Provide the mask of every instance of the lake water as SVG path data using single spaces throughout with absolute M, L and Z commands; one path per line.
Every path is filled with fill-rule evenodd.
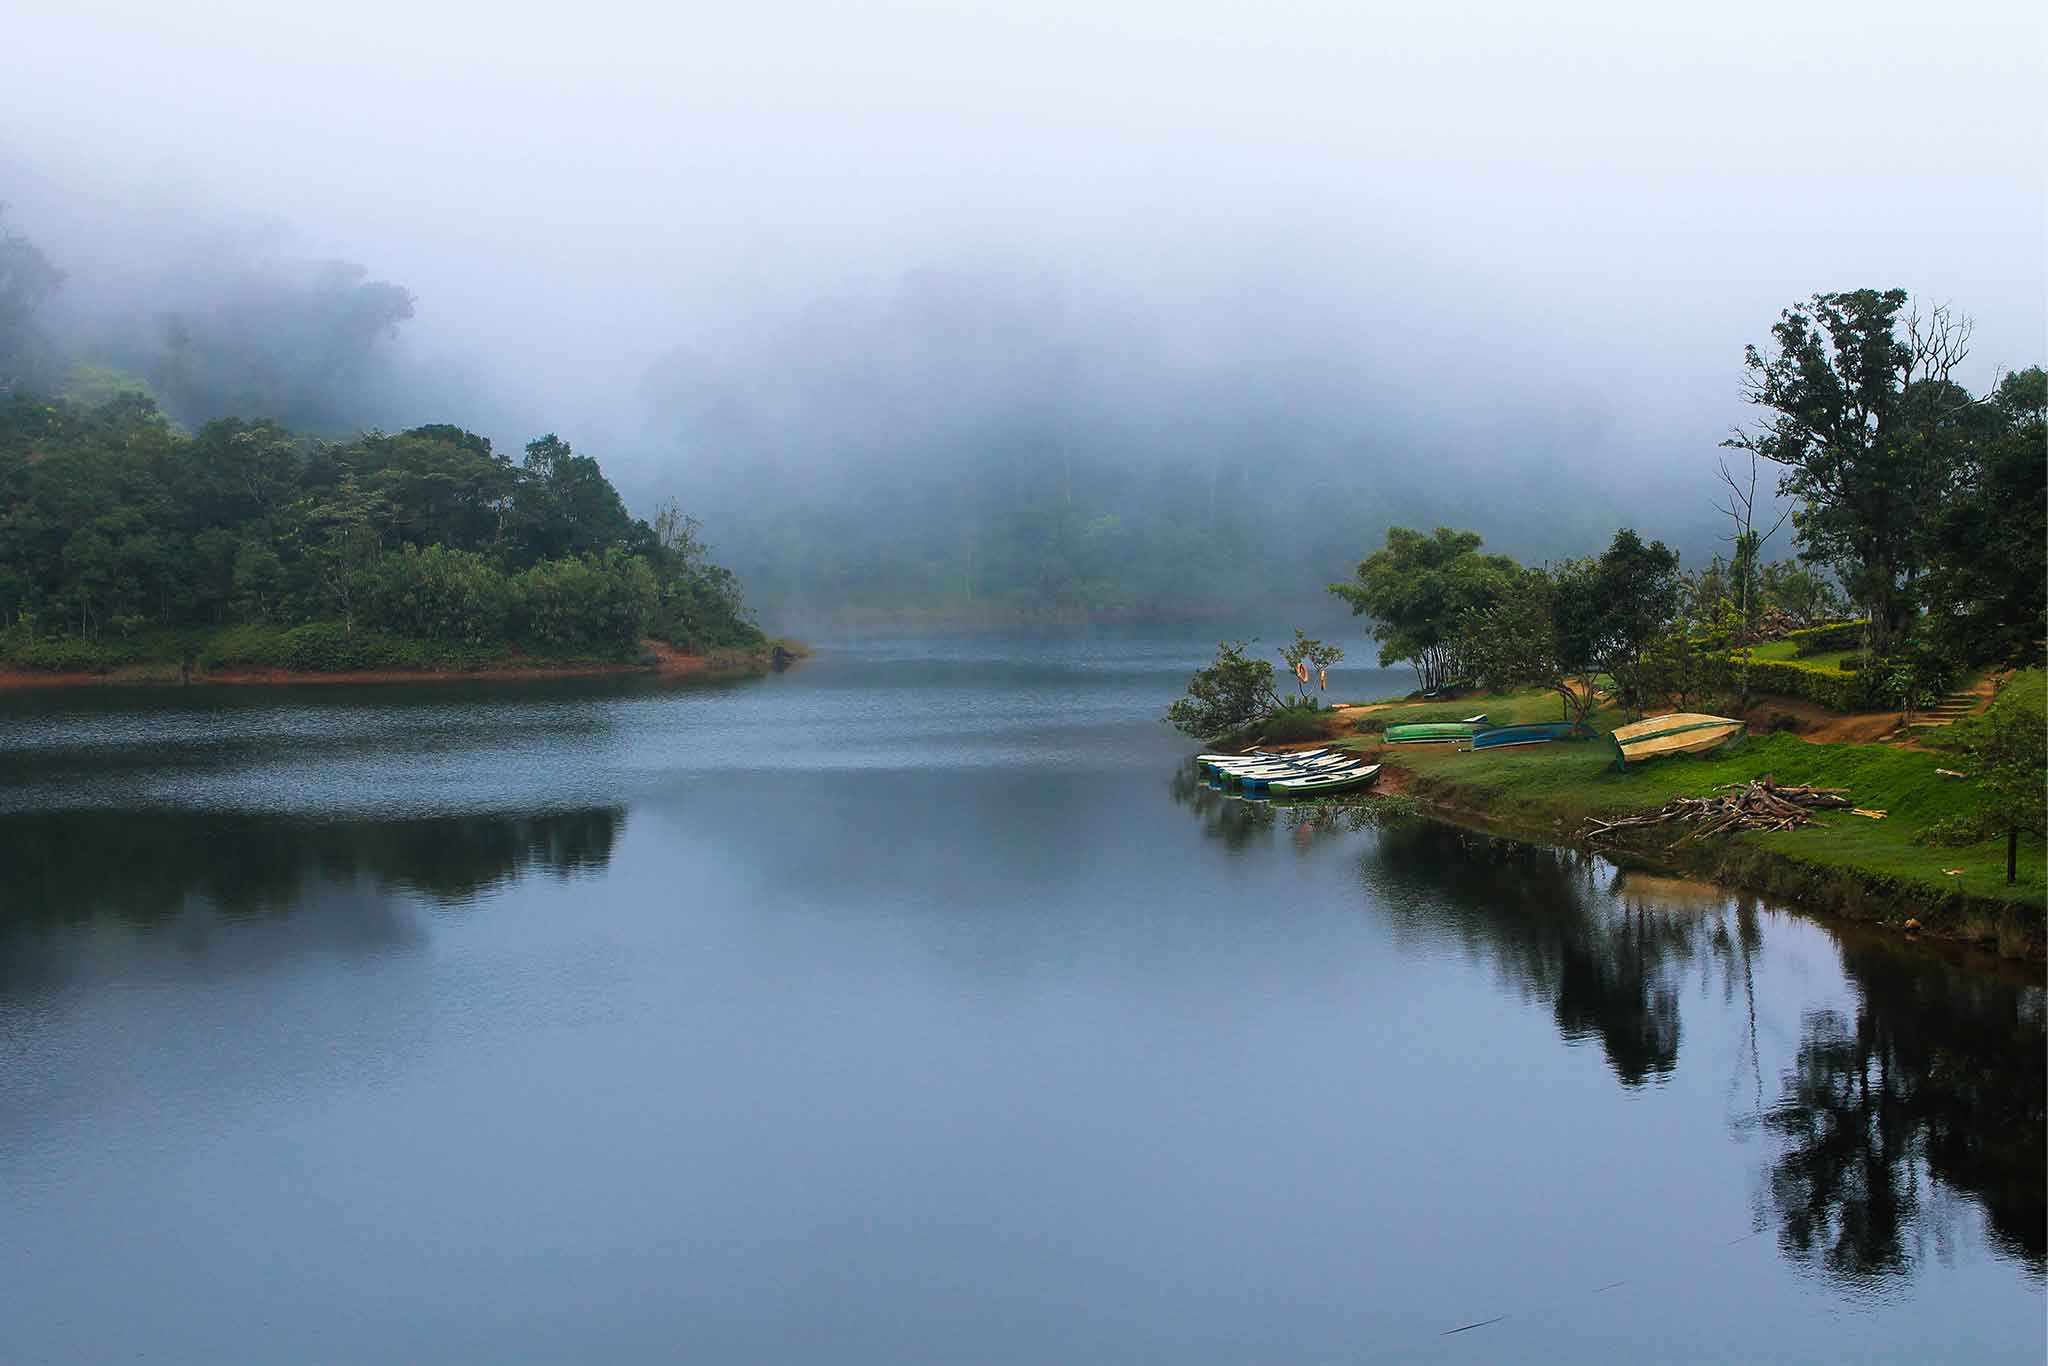
M 705 688 L 630 679 L 523 685 L 15 694 L 0 704 L 0 1359 L 202 1361 L 501 1359 L 1090 1362 L 1896 1359 L 2040 1361 L 2044 1350 L 2044 1030 L 2040 987 L 1687 884 L 1433 824 L 1298 823 L 1192 783 L 1184 744 L 1155 719 L 1213 641 L 1068 636 L 841 643 L 785 676 Z M 1353 671 L 1335 681 L 1356 696 L 1406 685 Z

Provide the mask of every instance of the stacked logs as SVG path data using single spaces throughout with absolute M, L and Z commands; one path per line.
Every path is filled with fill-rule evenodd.
M 1811 822 L 1814 809 L 1850 809 L 1847 789 L 1775 784 L 1769 774 L 1745 784 L 1731 784 L 1733 792 L 1694 798 L 1676 797 L 1657 810 L 1636 813 L 1610 821 L 1589 819 L 1580 835 L 1590 843 L 1618 837 L 1622 832 L 1668 824 L 1694 825 L 1676 844 L 1743 830 L 1771 831 L 1795 829 Z

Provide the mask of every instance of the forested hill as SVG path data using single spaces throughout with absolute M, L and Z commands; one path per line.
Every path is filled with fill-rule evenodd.
M 197 628 L 243 625 L 299 632 L 281 663 L 310 667 L 376 666 L 363 641 L 422 641 L 483 657 L 513 649 L 544 656 L 631 657 L 648 636 L 694 650 L 759 644 L 733 575 L 705 559 L 695 524 L 671 503 L 651 523 L 633 519 L 597 463 L 552 435 L 533 441 L 517 462 L 471 432 L 441 424 L 329 443 L 264 422 L 215 420 L 187 436 L 166 420 L 147 395 L 131 390 L 92 405 L 19 393 L 0 400 L 0 611 L 6 656 L 68 661 L 63 642 L 105 647 Z

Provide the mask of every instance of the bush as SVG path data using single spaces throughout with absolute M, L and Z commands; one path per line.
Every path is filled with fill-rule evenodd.
M 1878 709 L 1882 705 L 1875 695 L 1875 674 L 1850 672 L 1793 661 L 1752 660 L 1749 665 L 1750 692 L 1795 697 L 1834 711 L 1846 713 Z M 1739 679 L 1739 661 L 1724 657 L 1714 661 L 1714 684 L 1733 690 Z
M 1976 844 L 2000 832 L 1993 814 L 1985 811 L 1974 811 L 1951 816 L 1932 822 L 1913 836 L 1914 843 L 1938 847 L 1962 847 Z
M 613 653 L 636 648 L 643 628 L 657 607 L 658 590 L 655 578 L 644 560 L 614 550 L 603 557 L 564 558 L 536 563 L 514 580 L 519 607 L 514 617 L 517 637 L 545 650 L 595 649 Z
M 1793 643 L 1795 655 L 1802 658 L 1856 648 L 1862 643 L 1867 627 L 1864 620 L 1813 627 L 1789 632 L 1782 638 Z
M 30 670 L 71 673 L 105 673 L 113 668 L 138 661 L 142 653 L 133 641 L 90 641 L 79 637 L 59 636 L 32 639 L 23 631 L 10 631 L 0 637 L 0 655 L 17 667 Z
M 417 639 L 457 641 L 474 645 L 503 639 L 514 608 L 514 592 L 505 575 L 481 554 L 434 545 L 424 550 L 408 545 L 398 552 L 388 553 L 363 573 L 362 623 Z
M 1321 738 L 1324 732 L 1324 719 L 1311 700 L 1311 705 L 1304 707 L 1286 707 L 1274 712 L 1262 722 L 1248 728 L 1260 733 L 1269 743 L 1297 743 Z

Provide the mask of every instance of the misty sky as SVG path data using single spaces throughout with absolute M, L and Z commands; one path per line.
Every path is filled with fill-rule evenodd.
M 13 224 L 82 279 L 161 269 L 165 237 L 241 224 L 278 252 L 351 258 L 419 296 L 401 343 L 465 411 L 399 415 L 465 421 L 512 445 L 545 424 L 619 462 L 630 493 L 684 458 L 636 400 L 649 367 L 676 350 L 808 362 L 790 349 L 809 310 L 879 308 L 908 272 L 934 269 L 1049 293 L 1075 333 L 1130 338 L 1224 391 L 1265 385 L 1272 358 L 1323 371 L 1318 394 L 1357 389 L 1502 458 L 1563 448 L 1598 469 L 1668 468 L 1704 485 L 1716 441 L 1736 417 L 1741 352 L 1786 305 L 1816 290 L 1899 285 L 1978 320 L 1971 384 L 2044 357 L 2044 32 L 2036 4 L 1429 5 L 1106 3 L 987 7 L 789 3 L 705 6 L 189 3 L 40 4 L 9 19 L 8 79 L 0 85 L 0 190 Z

